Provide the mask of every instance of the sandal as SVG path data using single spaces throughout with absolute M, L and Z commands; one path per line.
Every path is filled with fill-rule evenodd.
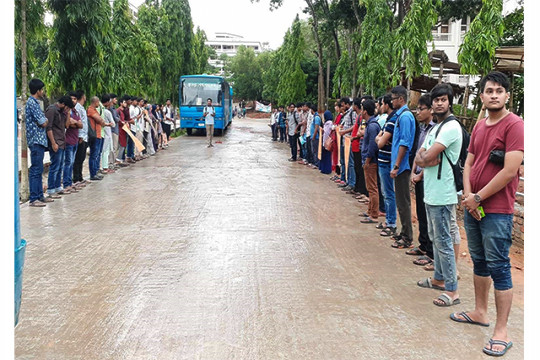
M 412 241 L 409 241 L 404 238 L 397 240 L 391 245 L 393 248 L 399 249 L 403 249 L 412 247 Z
M 442 293 L 437 299 L 433 300 L 433 303 L 438 306 L 441 307 L 448 307 L 453 305 L 460 304 L 460 300 L 459 298 L 452 300 L 450 296 L 445 293 Z M 438 299 L 441 302 L 437 302 Z M 442 302 L 443 304 L 439 303 Z
M 380 236 L 386 237 L 390 236 L 394 236 L 396 234 L 397 228 L 398 227 L 388 227 L 388 226 L 382 230 L 380 234 Z
M 368 224 L 372 223 L 376 223 L 378 222 L 374 220 L 369 217 L 366 218 L 360 221 L 361 223 Z
M 427 278 L 417 282 L 417 285 L 420 287 L 426 288 L 430 288 L 444 291 L 446 287 L 433 284 L 431 278 Z
M 380 230 L 387 228 L 387 226 L 386 225 L 382 225 L 384 224 L 383 222 L 379 222 L 377 226 L 374 228 L 378 229 L 382 229 Z
M 413 261 L 414 264 L 416 265 L 425 266 L 429 264 L 432 264 L 433 260 L 429 258 L 430 257 L 423 255 L 425 256 L 421 256 L 414 260 Z
M 457 314 L 455 313 L 450 314 L 450 316 L 451 320 L 462 323 L 466 323 L 474 325 L 477 325 L 485 327 L 489 327 L 490 323 L 483 323 L 475 321 L 470 318 L 465 311 L 462 312 Z M 462 319 L 457 316 L 460 316 L 464 319 Z
M 433 262 L 424 266 L 424 270 L 429 271 L 434 271 L 434 264 Z
M 409 255 L 418 256 L 423 255 L 426 253 L 422 251 L 417 247 L 414 248 L 405 252 L 407 253 L 405 254 Z
M 483 349 L 483 352 L 488 355 L 493 356 L 504 356 L 507 351 L 507 350 L 511 348 L 513 344 L 512 342 L 508 342 L 508 343 L 501 340 L 496 340 L 490 339 L 489 342 L 489 349 L 486 345 Z M 493 350 L 493 345 L 500 345 L 504 347 L 504 349 L 499 351 L 495 350 Z

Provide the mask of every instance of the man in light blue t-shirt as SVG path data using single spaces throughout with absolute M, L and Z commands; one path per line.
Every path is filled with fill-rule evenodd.
M 434 265 L 434 277 L 419 281 L 418 286 L 445 290 L 438 298 L 433 301 L 436 306 L 449 306 L 460 303 L 458 291 L 457 273 L 452 234 L 452 217 L 456 212 L 457 195 L 455 182 L 451 164 L 457 163 L 460 153 L 463 139 L 461 125 L 451 113 L 451 106 L 453 98 L 453 88 L 447 84 L 438 84 L 431 92 L 433 114 L 438 118 L 438 124 L 433 127 L 426 137 L 416 156 L 415 161 L 417 165 L 424 168 L 424 199 L 426 210 L 429 236 L 433 243 Z M 441 177 L 437 175 L 441 166 Z
M 208 97 L 207 102 L 207 106 L 205 106 L 203 112 L 203 116 L 205 119 L 206 134 L 208 143 L 207 148 L 214 147 L 212 143 L 214 128 L 214 124 L 215 110 L 212 105 L 212 99 Z

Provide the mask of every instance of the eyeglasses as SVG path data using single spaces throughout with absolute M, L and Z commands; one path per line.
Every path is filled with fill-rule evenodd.
M 418 112 L 422 112 L 420 111 L 426 110 L 429 108 L 427 107 L 417 107 L 416 110 Z

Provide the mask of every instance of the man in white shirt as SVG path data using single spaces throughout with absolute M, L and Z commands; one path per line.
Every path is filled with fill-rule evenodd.
M 164 122 L 163 131 L 165 132 L 166 136 L 166 140 L 167 140 L 163 146 L 168 147 L 168 141 L 170 141 L 170 138 L 171 130 L 174 124 L 173 121 L 174 121 L 172 108 L 170 99 L 167 99 L 166 104 L 166 105 L 163 109 L 164 119 L 165 117 Z
M 138 98 L 134 97 L 131 98 L 132 102 L 129 106 L 129 114 L 130 130 L 135 137 L 136 134 L 137 126 L 137 122 L 140 116 L 140 112 L 138 108 Z M 127 163 L 135 163 L 135 146 L 133 140 L 128 135 L 127 142 Z
M 214 124 L 215 110 L 212 105 L 212 99 L 208 98 L 207 102 L 207 106 L 205 106 L 203 112 L 203 116 L 205 119 L 206 133 L 208 142 L 208 146 L 206 147 L 213 147 L 212 142 L 213 135 L 214 129 Z

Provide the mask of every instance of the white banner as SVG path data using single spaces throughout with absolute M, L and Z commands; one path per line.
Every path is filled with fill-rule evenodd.
M 270 105 L 272 104 L 266 105 L 265 105 L 256 101 L 256 111 L 258 111 L 266 113 L 271 113 L 272 106 Z

